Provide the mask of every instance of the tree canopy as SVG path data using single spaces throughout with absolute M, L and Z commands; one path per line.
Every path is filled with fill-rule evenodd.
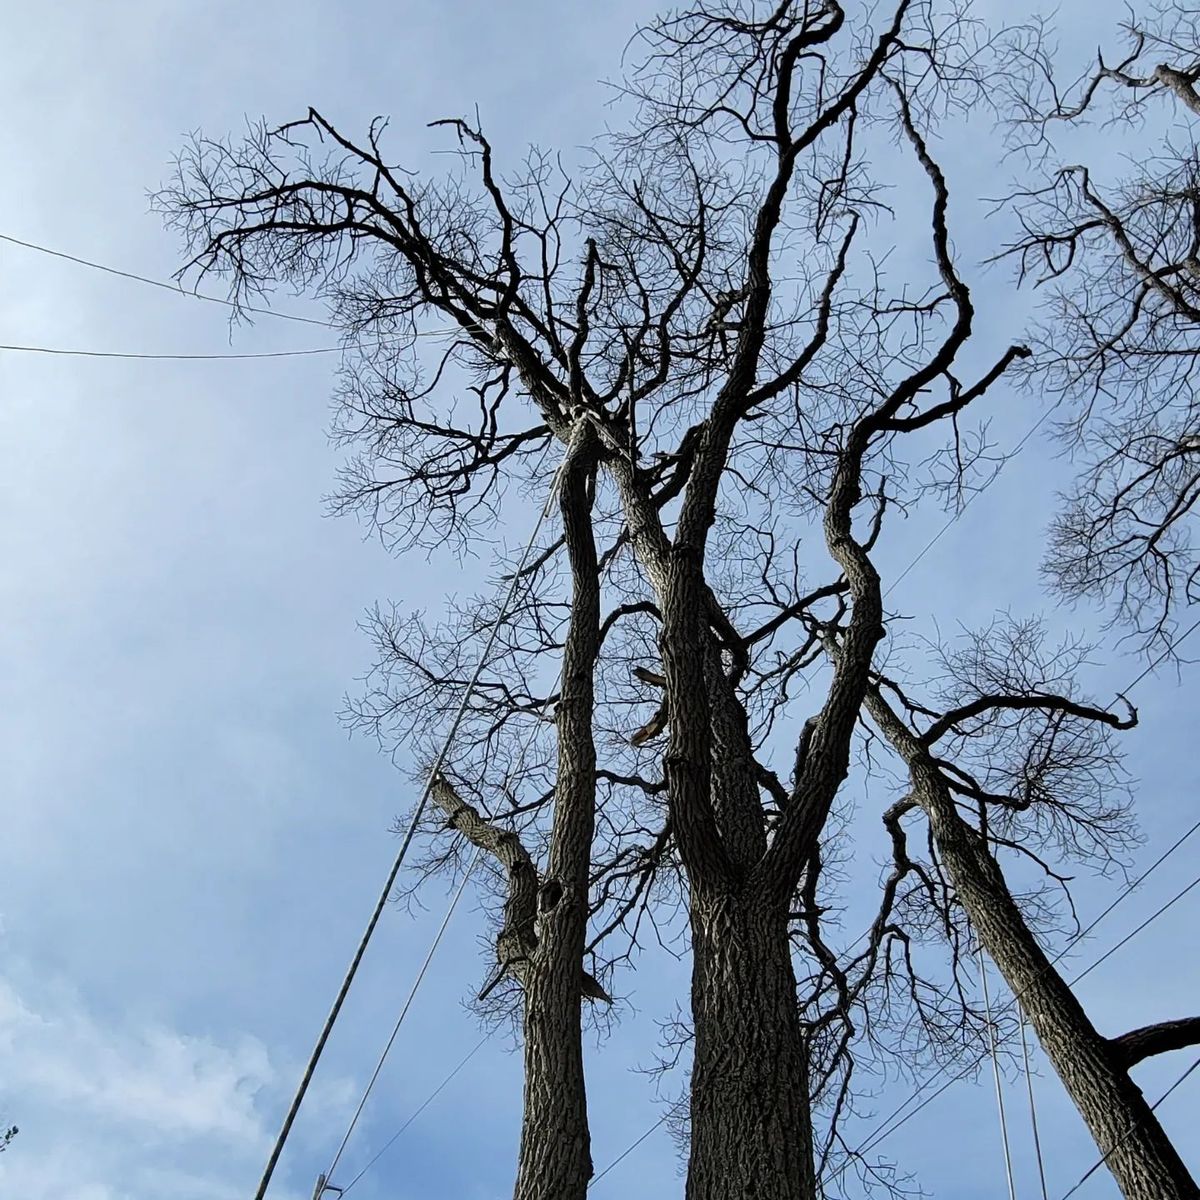
M 399 552 L 489 545 L 502 506 L 551 493 L 559 514 L 519 572 L 515 604 L 473 595 L 434 619 L 393 604 L 375 608 L 366 622 L 378 663 L 346 719 L 424 773 L 484 647 L 498 630 L 453 749 L 433 784 L 424 873 L 461 870 L 476 850 L 493 876 L 496 960 L 485 972 L 481 1003 L 519 1009 L 527 1074 L 517 1197 L 583 1197 L 591 1174 L 580 1007 L 603 1014 L 654 943 L 692 957 L 690 1006 L 667 1053 L 689 1055 L 688 1197 L 810 1197 L 898 1182 L 842 1134 L 866 1069 L 971 1053 L 989 1031 L 973 981 L 975 938 L 1005 976 L 1127 1197 L 1196 1196 L 1195 1184 L 1127 1070 L 1142 1049 L 1172 1040 L 1143 1030 L 1114 1041 L 1098 1033 L 1038 940 L 1062 911 L 1069 862 L 1119 863 L 1133 839 L 1119 736 L 1138 720 L 1129 702 L 1096 700 L 1079 681 L 1093 646 L 1013 615 L 934 644 L 906 635 L 877 553 L 904 514 L 962 502 L 995 474 L 989 408 L 1011 378 L 1047 379 L 1049 395 L 1103 388 L 1108 354 L 1084 343 L 1098 325 L 1060 301 L 1068 334 L 1027 338 L 954 248 L 954 168 L 938 159 L 937 133 L 949 123 L 998 112 L 992 71 L 1015 44 L 1029 66 L 1022 121 L 1040 111 L 1034 81 L 1050 72 L 1041 30 L 990 31 L 962 7 L 902 0 L 879 13 L 784 1 L 773 6 L 722 1 L 670 13 L 642 30 L 617 106 L 627 123 L 573 170 L 544 150 L 507 169 L 477 118 L 437 121 L 459 156 L 457 169 L 431 179 L 392 162 L 382 119 L 356 140 L 315 110 L 237 141 L 196 137 L 157 202 L 190 245 L 190 272 L 226 275 L 240 304 L 285 283 L 323 296 L 347 340 L 334 435 L 351 453 L 335 506 L 361 515 Z M 1067 594 L 1119 589 L 1119 613 L 1149 633 L 1194 581 L 1183 536 L 1195 490 L 1185 416 L 1161 433 L 1145 407 L 1164 370 L 1186 379 L 1186 357 L 1161 358 L 1152 297 L 1166 290 L 1190 305 L 1186 273 L 1118 255 L 1066 289 L 1126 287 L 1105 321 L 1137 324 L 1138 350 L 1121 355 L 1123 408 L 1114 416 L 1078 410 L 1092 462 L 1054 529 L 1048 569 Z M 1101 216 L 1047 233 L 1029 215 L 1069 195 L 1091 205 L 1086 171 L 1014 199 L 1030 233 L 1007 252 L 1061 275 L 1091 240 L 1116 236 Z M 839 858 L 851 852 L 864 818 L 880 823 L 889 851 L 868 930 L 838 950 Z M 1124 489 L 1134 441 L 1159 455 L 1134 517 L 1114 501 L 1096 552 L 1079 524 Z M 1126 196 L 1133 220 L 1165 221 L 1184 201 L 1149 207 Z M 1171 216 L 1161 253 L 1189 262 Z

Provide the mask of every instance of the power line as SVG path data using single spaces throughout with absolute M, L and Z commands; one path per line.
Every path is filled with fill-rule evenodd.
M 1061 1200 L 1068 1200 L 1128 1137 L 1135 1127 L 1131 1126 L 1104 1155 L 1092 1165 L 1069 1191 L 1064 1194 Z M 1155 1111 L 1200 1065 L 1200 1058 L 1197 1058 L 1167 1089 L 1151 1106 L 1151 1111 Z
M 1200 617 L 1177 639 L 1169 643 L 1166 649 L 1156 658 L 1126 687 L 1125 692 L 1130 691 L 1167 658 L 1175 652 L 1178 648 L 1200 625 Z
M 184 361 L 270 359 L 320 355 L 343 352 L 344 347 L 325 347 L 265 352 L 172 353 L 128 352 L 90 350 L 24 345 L 7 345 L 0 345 L 0 351 L 27 353 L 56 356 L 133 360 Z
M 1000 463 L 996 471 L 983 487 L 971 493 L 963 503 L 928 541 L 898 576 L 893 579 L 882 598 L 886 599 L 899 584 L 924 558 L 929 552 L 961 517 L 973 501 L 994 482 L 1008 462 L 1018 454 L 1054 411 L 1053 407 L 1046 410 L 1019 440 Z
M 1200 875 L 1147 918 L 1125 937 L 1073 979 L 1069 981 L 1069 986 L 1073 987 L 1136 936 L 1156 919 L 1162 915 L 1187 894 L 1196 887 L 1200 885 Z
M 367 1163 L 340 1191 L 344 1197 L 380 1159 L 444 1089 L 474 1057 L 493 1035 L 489 1032 L 479 1039 L 471 1049 L 442 1080 L 405 1121 L 393 1135 Z
M 441 943 L 453 915 L 482 853 L 482 848 L 477 848 L 448 907 L 442 922 L 412 985 L 389 1037 L 383 1049 L 340 1144 L 325 1174 L 325 1179 L 331 1181 L 343 1154 L 378 1079 L 389 1054 L 435 954 Z M 319 1192 L 315 1200 L 321 1200 Z
M 42 245 L 0 233 L 0 240 L 98 271 L 168 291 L 183 297 L 220 305 L 241 312 L 270 316 L 284 320 L 336 329 L 332 323 L 316 318 L 312 318 L 271 309 L 241 304 L 235 301 L 194 291 L 187 291 L 177 285 L 103 264 Z
M 673 1115 L 683 1106 L 683 1102 L 679 1102 L 666 1110 L 657 1120 L 629 1145 L 599 1173 L 593 1177 L 588 1186 L 592 1187 L 617 1166 L 653 1134 Z
M 95 270 L 170 292 L 178 296 L 220 305 L 240 313 L 250 313 L 337 330 L 341 327 L 332 322 L 245 304 L 232 300 L 194 291 L 188 291 L 176 285 L 136 273 L 127 271 L 5 234 L 0 233 L 0 240 Z M 0 346 L 0 351 L 85 358 L 151 361 L 223 361 L 301 357 L 345 352 L 345 346 L 320 347 L 285 351 L 247 353 L 168 353 L 103 351 L 13 344 Z M 414 337 L 443 336 L 461 331 L 451 328 L 412 331 Z
M 984 1001 L 993 1071 L 999 1121 L 1009 1196 L 1009 1200 L 1016 1200 L 1016 1193 L 1012 1160 L 1005 1107 L 1000 1073 L 997 1029 L 992 1014 L 983 947 L 980 943 L 977 947 L 980 979 Z
M 1038 1118 L 1034 1094 L 1026 1033 L 1026 1019 L 1022 1012 L 1019 1017 L 1023 1067 L 1027 1093 L 1031 1127 L 1042 1196 L 1042 1200 L 1048 1200 L 1048 1192 Z
M 280 1131 L 274 1143 L 255 1195 L 255 1200 L 263 1200 L 276 1166 L 312 1077 L 396 880 L 429 798 L 433 783 L 449 751 L 502 624 L 514 599 L 536 539 L 547 516 L 564 469 L 573 448 L 569 444 L 551 482 L 547 499 L 539 513 L 503 601 L 498 609 L 479 659 L 465 688 L 459 705 L 430 771 L 399 850 L 307 1064 Z M 539 468 L 544 463 L 550 448 L 548 444 L 539 461 Z M 581 423 L 575 436 L 584 428 Z

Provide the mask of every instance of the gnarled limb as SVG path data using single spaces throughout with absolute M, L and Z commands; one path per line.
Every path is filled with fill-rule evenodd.
M 537 867 L 517 834 L 484 818 L 474 806 L 464 800 L 445 776 L 438 776 L 430 788 L 430 798 L 446 815 L 448 825 L 494 858 L 505 871 L 508 881 L 508 894 L 505 902 L 503 923 L 496 940 L 497 961 L 501 972 L 508 971 L 524 986 L 527 982 L 529 967 L 538 946 L 537 926 L 542 885 Z M 611 1002 L 611 997 L 594 977 L 581 969 L 580 982 L 581 993 L 589 998 Z

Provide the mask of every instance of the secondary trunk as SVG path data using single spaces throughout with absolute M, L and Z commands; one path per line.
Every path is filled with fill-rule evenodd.
M 584 1200 L 592 1172 L 580 1027 L 579 957 L 564 954 L 561 969 L 531 970 L 527 976 L 524 1017 L 524 1115 L 514 1200 Z
M 596 754 L 593 738 L 594 670 L 599 648 L 599 587 L 597 559 L 590 517 L 594 461 L 589 444 L 574 444 L 564 463 L 560 491 L 560 506 L 572 575 L 572 598 L 556 715 L 558 746 L 554 817 L 545 878 L 538 892 L 535 949 L 526 976 L 524 1016 L 525 1056 L 524 1115 L 515 1200 L 584 1200 L 592 1173 L 582 1047 L 581 1018 L 591 845 L 594 831 Z
M 769 913 L 759 899 L 725 894 L 708 898 L 693 896 L 691 923 L 693 948 L 692 1007 L 695 1037 L 691 1098 L 691 1142 L 686 1200 L 810 1200 L 815 1196 L 806 1045 L 800 1025 L 786 923 L 782 915 Z
M 1088 1127 L 1125 1200 L 1200 1200 L 1200 1191 L 1139 1088 L 1129 1076 L 1120 1049 L 1097 1031 L 1073 992 L 1042 949 L 1015 901 L 983 836 L 962 818 L 931 756 L 875 690 L 867 696 L 868 711 L 909 766 L 913 796 L 926 815 L 946 873 L 983 946 L 1018 999 L 1052 1065 Z
M 1046 1053 L 1086 1124 L 1126 1200 L 1200 1200 L 1200 1191 L 1139 1088 L 1130 1077 L 1112 1044 L 1097 1031 L 1068 985 L 1043 952 L 1007 888 L 1002 873 L 975 830 L 943 805 L 940 811 L 926 807 L 945 869 L 984 947 L 997 966 L 1028 1017 Z

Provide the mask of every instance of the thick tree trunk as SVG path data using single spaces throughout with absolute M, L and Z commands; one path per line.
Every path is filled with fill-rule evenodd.
M 807 1055 L 797 1007 L 796 986 L 784 918 L 768 912 L 760 898 L 723 896 L 713 898 L 693 897 L 691 924 L 693 947 L 692 1007 L 695 1037 L 691 1100 L 691 1147 L 686 1192 L 687 1200 L 811 1200 L 815 1196 Z
M 875 692 L 866 701 L 873 717 L 910 766 L 914 797 L 926 814 L 945 870 L 982 944 L 1022 1006 L 1057 1074 L 1087 1125 L 1106 1164 L 1126 1200 L 1200 1200 L 1200 1191 L 1140 1090 L 1130 1077 L 1120 1048 L 1097 1031 L 1063 977 L 1046 956 L 1012 896 L 1001 871 L 981 834 L 963 819 L 927 751 Z
M 579 956 L 574 957 L 574 971 L 566 961 L 561 969 L 534 969 L 528 973 L 525 995 L 524 1026 L 524 1113 L 514 1200 L 584 1200 L 592 1173 L 580 1025 Z M 572 924 L 572 917 L 563 909 L 564 924 Z M 558 938 L 563 944 L 574 938 Z
M 696 553 L 675 546 L 660 594 L 662 621 L 660 640 L 671 735 L 665 760 L 673 827 L 690 882 L 690 919 L 693 960 L 691 1002 L 694 1034 L 687 1200 L 815 1200 L 808 1070 L 787 926 L 787 906 L 793 887 L 769 886 L 757 878 L 768 843 L 745 712 L 724 670 L 711 625 L 713 612 Z

